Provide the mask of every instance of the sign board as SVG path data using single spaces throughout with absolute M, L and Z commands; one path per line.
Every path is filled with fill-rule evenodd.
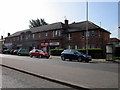
M 61 44 L 58 42 L 52 42 L 48 44 L 51 46 L 57 46 Z
M 112 45 L 106 45 L 106 53 L 113 53 L 113 49 Z
M 44 46 L 48 46 L 50 44 L 48 43 L 42 43 L 39 45 Z

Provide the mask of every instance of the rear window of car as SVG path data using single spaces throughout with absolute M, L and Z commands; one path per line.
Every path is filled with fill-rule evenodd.
M 41 50 L 37 50 L 41 53 L 44 51 Z

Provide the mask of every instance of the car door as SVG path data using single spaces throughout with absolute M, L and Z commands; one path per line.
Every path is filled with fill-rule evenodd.
M 35 50 L 35 56 L 39 56 L 39 51 L 37 50 Z

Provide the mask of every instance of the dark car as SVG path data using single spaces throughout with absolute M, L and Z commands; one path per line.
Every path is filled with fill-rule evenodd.
M 38 49 L 33 49 L 33 50 L 29 52 L 30 57 L 37 56 L 35 57 L 40 57 L 40 58 L 44 57 L 48 59 L 50 56 L 48 53 Z
M 4 54 L 10 54 L 10 49 L 6 49 L 1 52 Z
M 11 49 L 10 52 L 10 54 L 13 54 L 14 50 L 15 49 Z
M 80 62 L 84 61 L 87 62 L 91 61 L 92 60 L 91 56 L 89 56 L 87 55 L 82 53 L 75 50 L 64 50 L 61 54 L 61 59 L 63 60 L 67 59 L 72 60 L 76 60 Z
M 18 51 L 19 50 L 14 50 L 13 53 L 15 55 L 17 55 Z
M 29 55 L 29 51 L 26 49 L 19 49 L 17 54 L 21 56 L 22 55 Z

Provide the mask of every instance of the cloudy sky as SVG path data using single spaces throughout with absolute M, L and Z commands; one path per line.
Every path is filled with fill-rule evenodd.
M 80 1 L 82 0 L 66 0 L 68 1 L 63 0 L 59 1 L 49 0 L 0 0 L 0 36 L 3 35 L 4 37 L 7 36 L 8 31 L 11 34 L 16 32 L 17 31 L 24 30 L 29 28 L 29 20 L 34 19 L 40 18 L 44 18 L 47 23 L 52 24 L 50 23 L 60 22 L 64 22 L 65 16 L 69 21 L 69 23 L 76 22 L 86 21 L 86 2 Z M 114 1 L 115 2 L 108 0 L 105 2 L 98 0 L 100 1 L 95 1 L 91 0 L 89 3 L 89 21 L 91 21 L 96 24 L 107 30 L 111 32 L 111 37 L 118 37 L 118 0 Z

